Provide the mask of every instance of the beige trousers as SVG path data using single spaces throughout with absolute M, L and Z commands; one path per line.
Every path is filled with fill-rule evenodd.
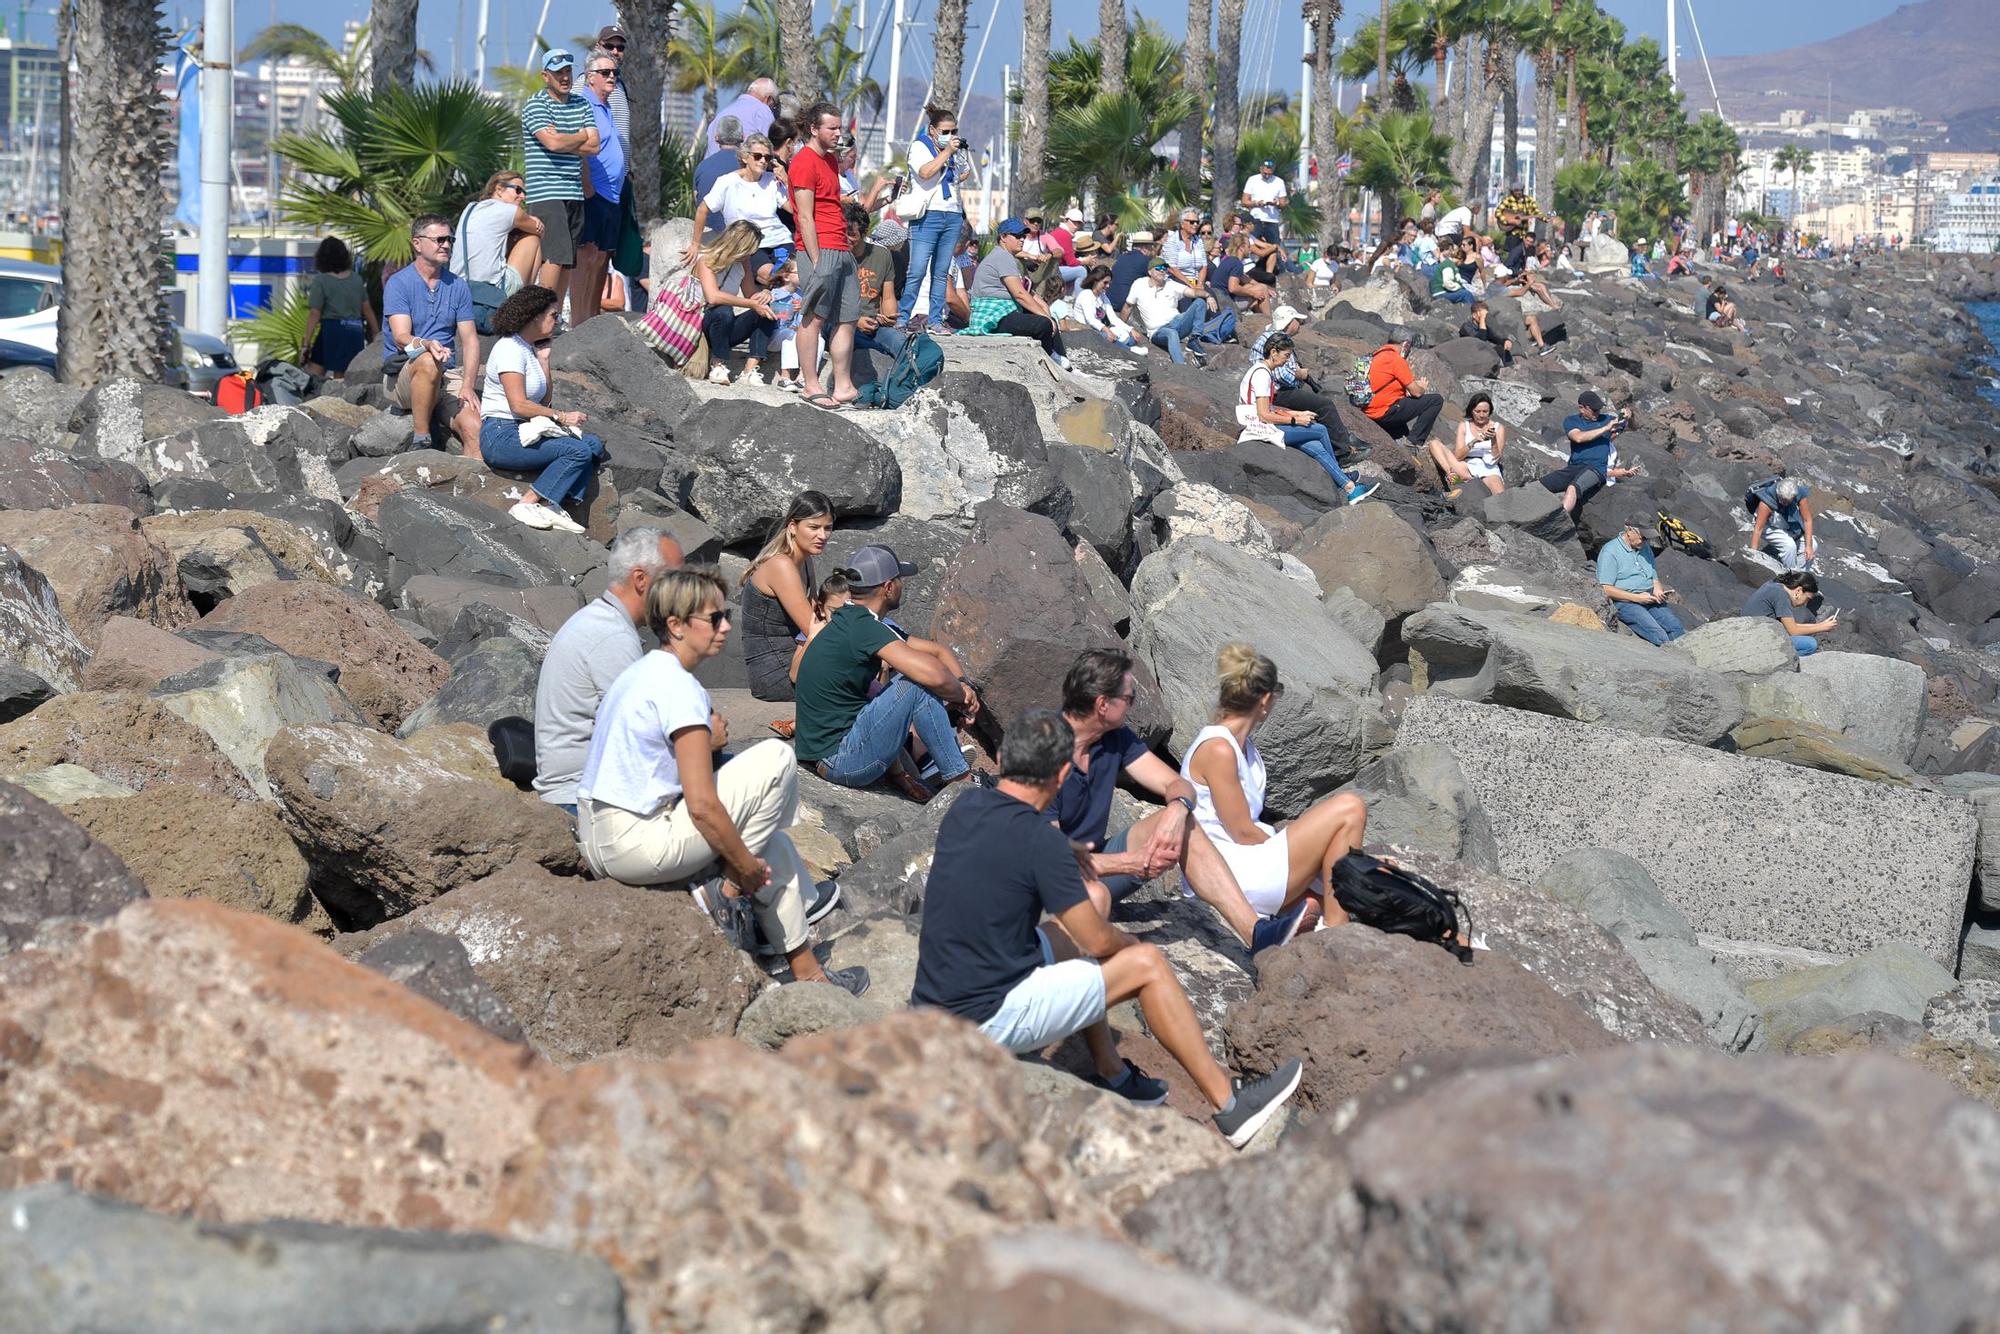
M 756 913 L 765 938 L 790 953 L 808 943 L 805 907 L 812 880 L 785 831 L 796 822 L 799 798 L 795 753 L 788 743 L 771 738 L 732 758 L 715 773 L 718 796 L 745 844 L 771 866 L 770 882 L 755 895 Z M 579 839 L 586 861 L 595 874 L 637 887 L 684 883 L 716 862 L 716 854 L 696 828 L 682 801 L 647 818 L 602 803 L 582 800 L 578 808 Z

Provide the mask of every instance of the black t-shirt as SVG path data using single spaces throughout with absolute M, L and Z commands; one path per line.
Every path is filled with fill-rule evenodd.
M 1112 311 L 1122 310 L 1127 302 L 1132 285 L 1146 274 L 1151 261 L 1149 256 L 1137 250 L 1128 250 L 1118 256 L 1112 267 L 1112 278 L 1106 297 Z
M 1478 339 L 1499 347 L 1506 340 L 1491 327 L 1481 328 L 1475 320 L 1467 320 L 1459 328 L 1459 337 Z
M 1007 993 L 1044 962 L 1035 929 L 1044 915 L 1060 914 L 1088 897 L 1070 844 L 1041 811 L 996 789 L 972 789 L 957 799 L 941 824 L 926 889 L 912 1004 L 941 1007 L 979 1024 L 996 1015 Z
M 1101 852 L 1106 838 L 1109 814 L 1118 777 L 1126 767 L 1148 753 L 1148 747 L 1134 731 L 1122 726 L 1102 736 L 1085 752 L 1089 772 L 1073 767 L 1048 812 L 1060 830 L 1071 840 L 1089 845 Z
M 1231 296 L 1229 285 L 1231 278 L 1245 278 L 1244 261 L 1234 256 L 1224 256 L 1213 264 L 1209 277 L 1209 285 L 1220 296 L 1226 299 Z

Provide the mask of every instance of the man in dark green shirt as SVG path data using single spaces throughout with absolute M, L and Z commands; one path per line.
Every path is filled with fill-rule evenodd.
M 872 545 L 858 549 L 846 570 L 853 600 L 838 610 L 807 646 L 796 677 L 796 756 L 827 780 L 849 787 L 869 787 L 886 772 L 914 728 L 945 785 L 969 773 L 946 701 L 969 719 L 977 714 L 979 699 L 955 656 L 945 646 L 901 635 L 880 618 L 900 606 L 903 581 L 917 571 L 887 547 Z M 870 692 L 885 665 L 898 675 L 872 699 Z

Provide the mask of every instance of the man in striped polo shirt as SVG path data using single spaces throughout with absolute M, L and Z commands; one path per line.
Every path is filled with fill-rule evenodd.
M 541 64 L 544 88 L 531 96 L 521 110 L 528 212 L 544 224 L 543 259 L 537 282 L 557 293 L 559 299 L 565 294 L 584 229 L 584 158 L 595 155 L 601 147 L 596 123 L 587 101 L 573 92 L 575 62 L 571 52 L 559 48 L 548 51 Z

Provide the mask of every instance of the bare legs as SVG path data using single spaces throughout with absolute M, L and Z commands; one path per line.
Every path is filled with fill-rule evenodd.
M 1163 953 L 1148 943 L 1135 943 L 1102 961 L 1107 1007 L 1136 996 L 1149 1031 L 1186 1071 L 1217 1110 L 1227 1105 L 1233 1094 L 1230 1079 L 1209 1050 L 1192 1007 Z M 1102 1020 L 1083 1031 L 1099 1075 L 1112 1080 L 1123 1074 L 1123 1063 L 1115 1051 L 1108 1022 Z M 1056 922 L 1046 921 L 1041 924 L 1059 961 L 1079 957 L 1081 952 Z
M 1286 826 L 1288 861 L 1287 907 L 1307 892 L 1316 882 L 1323 888 L 1331 883 L 1331 868 L 1341 857 L 1361 846 L 1365 837 L 1367 810 L 1365 800 L 1351 793 L 1344 793 L 1323 800 Z M 1345 922 L 1348 915 L 1328 896 L 1322 904 L 1328 922 Z
M 1246 946 L 1250 944 L 1258 916 L 1245 897 L 1233 873 L 1205 832 L 1190 819 L 1187 829 L 1187 838 L 1179 866 L 1190 888 L 1198 899 L 1213 908 Z M 1132 826 L 1127 835 L 1127 847 L 1134 852 L 1143 849 L 1166 812 L 1162 810 L 1149 815 Z

